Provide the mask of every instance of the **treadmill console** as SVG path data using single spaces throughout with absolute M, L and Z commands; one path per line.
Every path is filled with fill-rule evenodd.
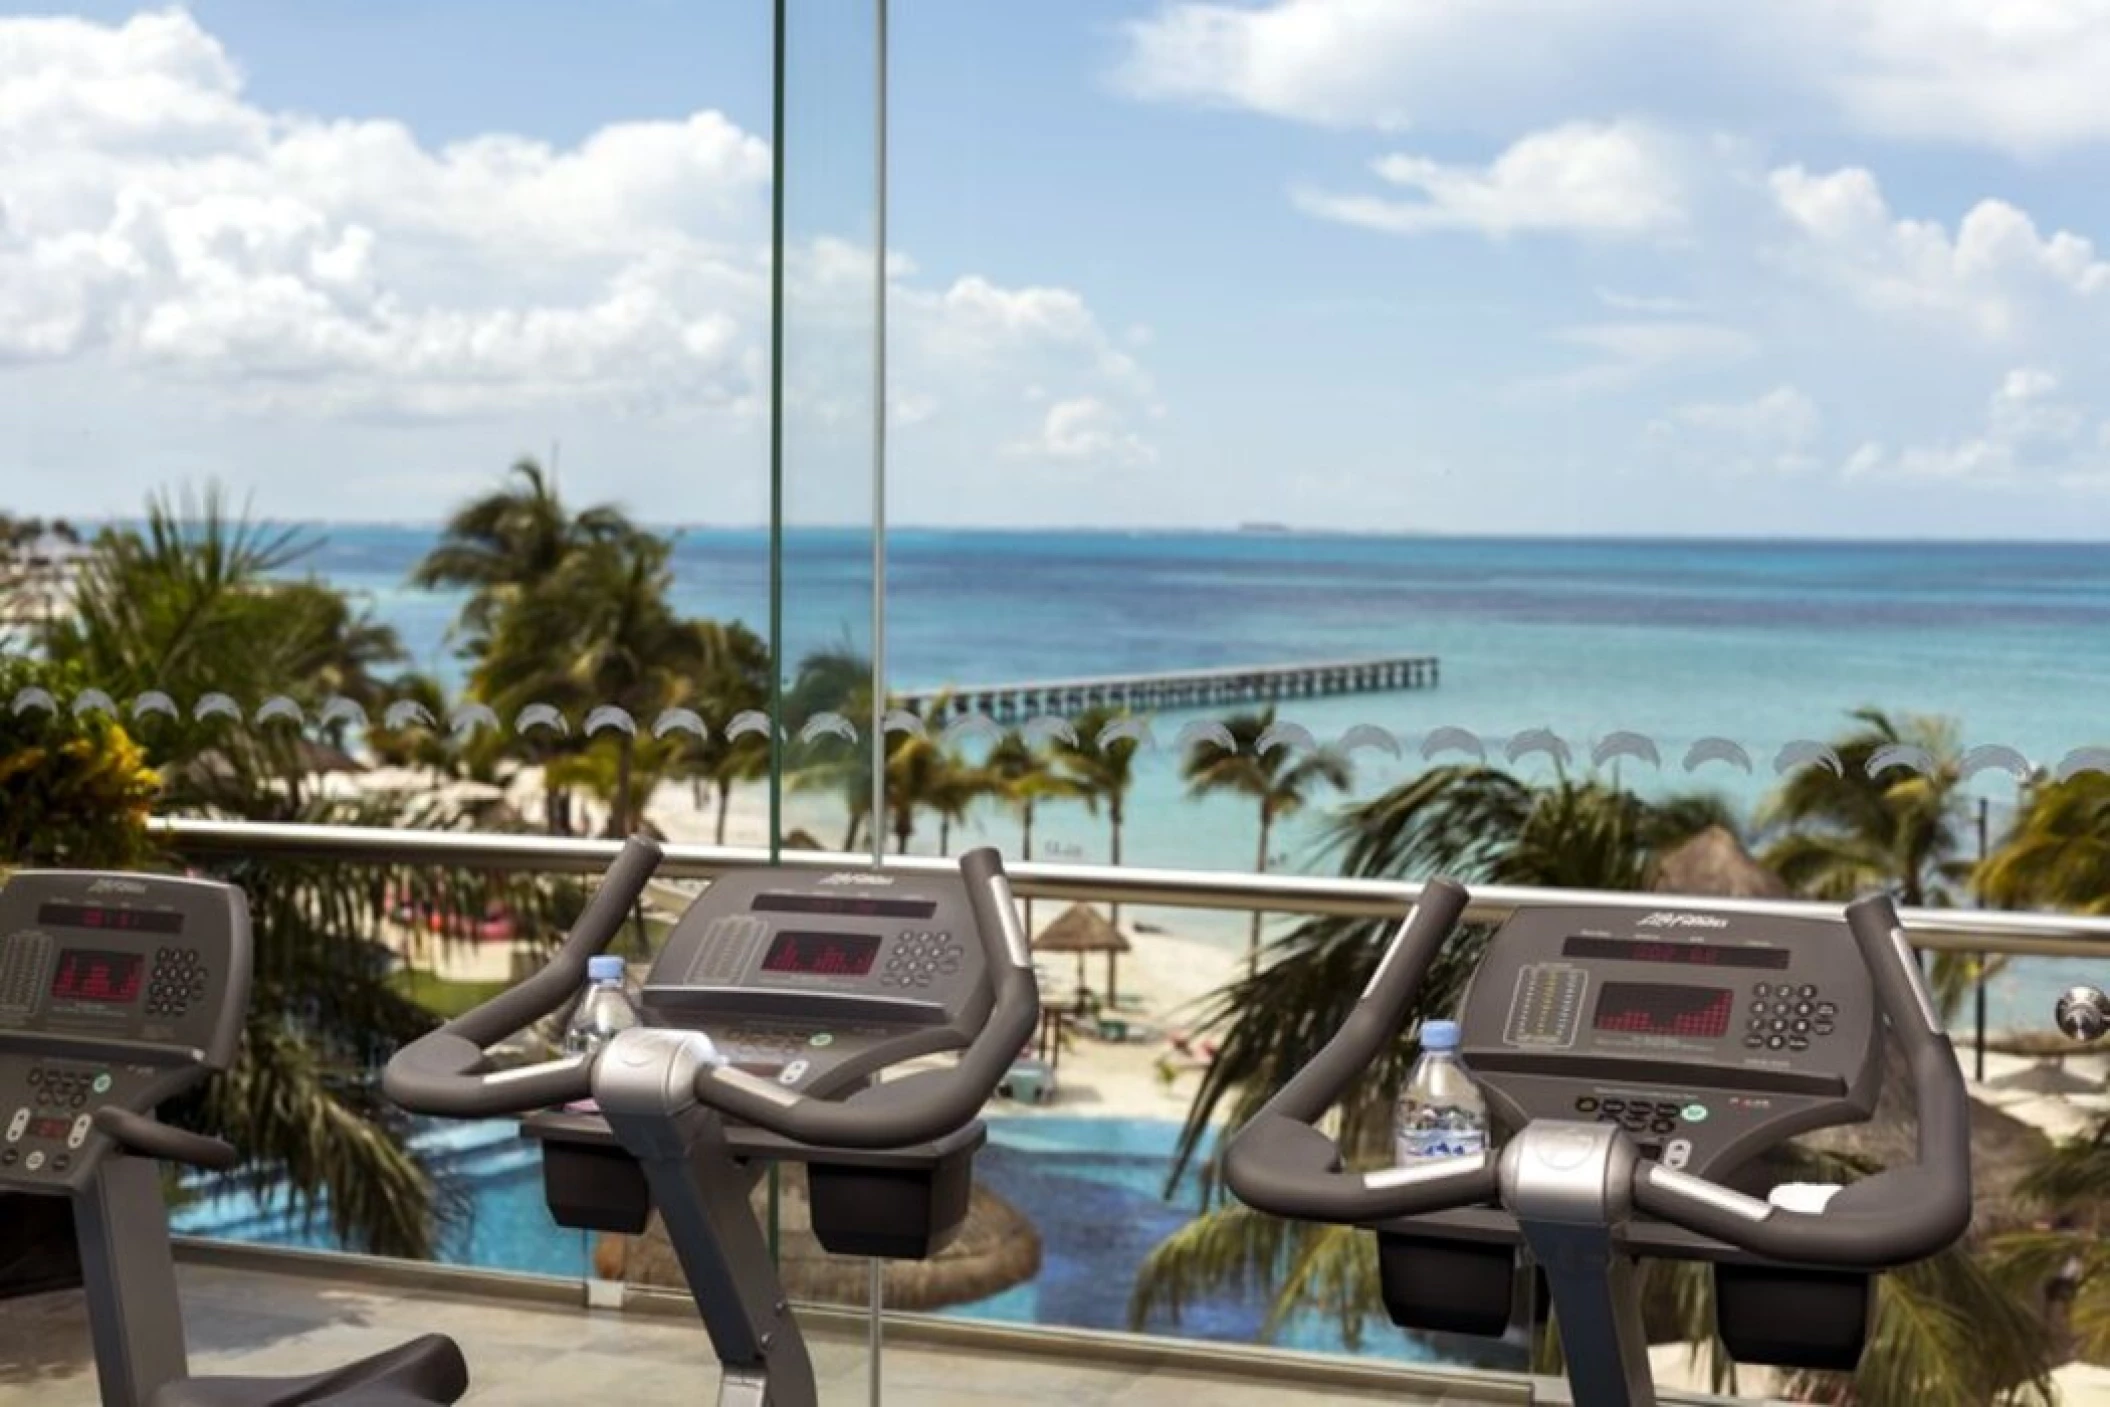
M 955 874 L 909 876 L 856 871 L 817 873 L 776 869 L 726 875 L 712 882 L 680 920 L 648 976 L 643 996 L 648 1025 L 702 1028 L 732 1064 L 806 1094 L 827 1098 L 854 1086 L 877 1070 L 918 1055 L 963 1048 L 989 1016 L 994 994 L 964 882 Z
M 110 1143 L 90 1123 L 97 1107 L 114 1104 L 140 1114 L 231 1063 L 238 1045 L 250 979 L 251 947 L 246 901 L 239 890 L 217 883 L 150 875 L 34 871 L 15 874 L 0 890 L 0 1189 L 59 1192 L 81 1187 Z
M 1796 1132 L 1869 1118 L 1880 1083 L 1882 1030 L 1868 973 L 1845 923 L 1684 909 L 1649 911 L 1615 907 L 1551 907 L 1519 909 L 1496 934 L 1468 989 L 1462 1012 L 1461 1056 L 1488 1094 L 1492 1119 L 1507 1133 L 1534 1119 L 1585 1119 L 1622 1124 L 1645 1154 L 1670 1167 L 1716 1178 Z

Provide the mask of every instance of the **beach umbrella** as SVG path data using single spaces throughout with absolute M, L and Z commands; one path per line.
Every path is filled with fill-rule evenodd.
M 1749 854 L 1736 834 L 1719 825 L 1711 825 L 1658 858 L 1651 888 L 1657 892 L 1737 898 L 1785 898 L 1791 893 L 1786 883 Z
M 1033 1278 L 1041 1266 L 1042 1248 L 1039 1234 L 1022 1212 L 980 1184 L 971 1189 L 968 1215 L 954 1240 L 927 1261 L 891 1260 L 884 1262 L 882 1294 L 888 1308 L 924 1312 L 985 1299 Z M 826 1253 L 812 1230 L 810 1194 L 803 1165 L 780 1165 L 778 1218 L 779 1270 L 790 1298 L 811 1303 L 863 1306 L 867 1297 L 869 1261 Z M 596 1274 L 638 1286 L 685 1288 L 685 1280 L 661 1219 L 655 1212 L 643 1235 L 634 1238 L 603 1237 L 595 1250 Z M 758 1187 L 754 1200 L 757 1216 L 767 1218 L 767 1187 Z
M 1116 964 L 1118 955 L 1130 950 L 1131 944 L 1110 921 L 1089 905 L 1075 903 L 1035 937 L 1033 946 L 1037 951 L 1074 953 L 1077 957 L 1079 989 L 1085 988 L 1085 958 L 1088 953 L 1103 952 L 1107 955 L 1108 1001 L 1112 1004 L 1116 995 Z

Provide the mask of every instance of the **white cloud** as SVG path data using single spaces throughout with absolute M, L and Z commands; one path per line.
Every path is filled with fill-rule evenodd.
M 1016 456 L 1091 465 L 1097 467 L 1138 467 L 1155 462 L 1156 452 L 1141 436 L 1126 428 L 1122 415 L 1106 403 L 1088 396 L 1053 402 L 1047 409 L 1037 433 L 1008 447 L 1008 451 Z
M 1492 236 L 1545 230 L 1607 236 L 1639 236 L 1675 229 L 1684 221 L 1684 210 L 1671 142 L 1642 124 L 1573 122 L 1520 138 L 1484 168 L 1443 164 L 1418 155 L 1392 154 L 1373 162 L 1374 173 L 1390 185 L 1415 193 L 1413 200 L 1299 191 L 1295 202 L 1310 214 L 1392 233 L 1416 234 L 1442 230 L 1465 230 Z
M 1208 0 L 1166 0 L 1148 17 L 1129 23 L 1117 80 L 1138 97 L 1240 108 L 1303 122 L 1393 128 L 1434 120 L 1477 130 L 1514 130 L 1594 109 L 1637 76 L 1674 60 L 1681 81 L 1659 87 L 1662 102 L 1684 117 L 1731 120 L 1762 104 L 1791 108 L 1855 131 L 2026 150 L 2110 139 L 2110 0 L 1780 0 L 1763 6 L 1693 5 L 1687 0 L 1282 0 L 1250 5 Z
M 1802 473 L 1818 465 L 1811 450 L 1823 422 L 1818 406 L 1807 394 L 1790 385 L 1781 385 L 1748 401 L 1691 403 L 1680 407 L 1648 425 L 1648 438 L 1656 445 L 1674 450 L 1682 461 L 1710 471 L 1736 473 Z
M 2018 333 L 2031 306 L 2051 299 L 2062 305 L 2110 293 L 2110 268 L 2088 239 L 2063 230 L 2043 236 L 2027 213 L 2002 200 L 1981 200 L 1964 215 L 1953 234 L 1939 222 L 1897 217 L 1890 209 L 1874 176 L 1863 168 L 1847 168 L 1822 176 L 1793 165 L 1769 174 L 1770 193 L 1797 238 L 1775 254 L 1786 266 L 1834 285 L 1870 307 L 1961 322 L 1987 338 L 2006 338 Z
M 1660 375 L 1689 373 L 1742 361 L 1758 351 L 1757 341 L 1739 329 L 1705 322 L 1681 320 L 1590 324 L 1560 329 L 1555 339 L 1594 352 L 1594 359 L 1579 368 L 1526 381 L 1518 388 L 1527 393 L 1586 394 L 1620 390 Z
M 2091 457 L 2081 439 L 2086 417 L 2071 404 L 2058 398 L 2062 384 L 2057 376 L 2040 368 L 2024 367 L 2009 371 L 1989 398 L 1983 429 L 1959 440 L 1905 447 L 1893 453 L 1879 442 L 1863 443 L 1841 466 L 1844 478 L 1914 480 L 1999 486 L 2013 484 L 2028 478 L 2048 478 L 2069 488 L 2097 472 L 2088 462 Z
M 226 49 L 190 15 L 170 11 L 110 26 L 69 19 L 0 19 L 0 372 L 59 366 L 125 374 L 207 406 L 292 419 L 416 420 L 593 414 L 629 419 L 724 415 L 752 424 L 767 407 L 769 144 L 714 111 L 671 120 L 612 122 L 565 146 L 500 132 L 433 146 L 398 121 L 319 119 L 258 106 Z M 971 274 L 933 288 L 898 254 L 888 260 L 897 354 L 894 423 L 921 428 L 943 409 L 965 452 L 986 457 L 1035 423 L 991 390 L 1038 377 L 1119 408 L 1150 396 L 1150 377 L 1071 289 L 1007 286 Z M 869 425 L 870 250 L 823 238 L 793 252 L 786 275 L 813 354 L 791 369 L 791 393 L 847 434 Z
M 1595 295 L 1601 303 L 1616 311 L 1657 315 L 1686 315 L 1698 311 L 1698 305 L 1691 300 L 1667 295 L 1640 295 L 1599 288 Z

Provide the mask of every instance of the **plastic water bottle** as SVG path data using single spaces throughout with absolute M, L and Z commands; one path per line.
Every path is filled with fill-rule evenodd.
M 1488 1143 L 1488 1122 L 1484 1098 L 1458 1058 L 1459 1025 L 1451 1020 L 1424 1021 L 1421 1036 L 1422 1052 L 1395 1106 L 1394 1131 L 1395 1159 L 1400 1165 L 1483 1152 Z
M 628 983 L 624 959 L 613 954 L 590 957 L 588 964 L 589 984 L 574 1010 L 564 1032 L 563 1048 L 566 1055 L 584 1055 L 596 1051 L 618 1032 L 641 1024 L 637 1003 Z

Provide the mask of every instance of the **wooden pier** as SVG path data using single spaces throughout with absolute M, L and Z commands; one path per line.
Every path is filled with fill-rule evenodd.
M 980 712 L 1000 724 L 1014 724 L 1036 715 L 1066 717 L 1100 705 L 1136 712 L 1258 704 L 1323 697 L 1432 688 L 1439 682 L 1439 661 L 1433 656 L 1415 656 L 1249 667 L 1222 668 L 1078 679 L 967 686 L 909 691 L 898 695 L 903 705 L 923 714 L 942 696 L 947 718 Z

